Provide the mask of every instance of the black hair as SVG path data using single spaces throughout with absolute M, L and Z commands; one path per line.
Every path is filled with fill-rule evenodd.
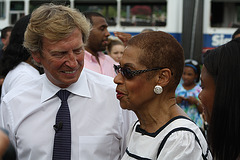
M 0 62 L 0 75 L 2 76 L 6 76 L 8 72 L 15 68 L 18 64 L 22 62 L 27 60 L 30 56 L 30 55 L 26 49 L 26 48 L 23 47 L 24 35 L 26 29 L 30 19 L 30 15 L 28 15 L 23 17 L 18 21 L 17 21 L 12 30 L 9 43 L 6 49 L 3 54 L 3 56 Z
M 233 39 L 235 39 L 236 35 L 240 34 L 240 28 L 239 28 L 233 33 L 232 38 Z
M 185 66 L 193 68 L 193 69 L 196 75 L 197 74 L 198 75 L 196 79 L 196 83 L 198 83 L 200 79 L 201 70 L 200 67 L 199 63 L 195 60 L 190 59 L 186 59 L 185 62 Z
M 90 11 L 87 11 L 83 12 L 84 16 L 89 20 L 90 20 L 90 23 L 93 24 L 92 17 L 103 17 L 105 20 L 105 18 L 101 13 L 97 12 Z
M 1 37 L 2 39 L 6 38 L 7 34 L 7 32 L 11 32 L 13 28 L 12 26 L 10 26 L 3 28 L 1 31 Z
M 214 158 L 218 160 L 236 160 L 239 155 L 240 157 L 240 144 L 239 146 L 240 138 L 240 97 L 240 83 L 239 85 L 240 79 L 240 38 L 237 38 L 217 48 L 212 50 L 208 50 L 204 55 L 204 65 L 209 73 L 214 79 L 215 83 L 215 94 L 214 101 L 208 134 L 208 137 Z

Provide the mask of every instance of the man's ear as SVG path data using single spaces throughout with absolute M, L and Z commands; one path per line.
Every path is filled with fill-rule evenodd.
M 171 74 L 171 70 L 167 68 L 163 68 L 165 69 L 160 70 L 158 76 L 158 80 L 157 84 L 163 87 L 167 85 L 168 84 L 170 80 L 172 75 Z
M 33 59 L 38 63 L 41 64 L 41 57 L 40 59 L 41 56 L 39 52 L 33 52 L 35 53 L 31 52 L 33 53 L 31 54 Z

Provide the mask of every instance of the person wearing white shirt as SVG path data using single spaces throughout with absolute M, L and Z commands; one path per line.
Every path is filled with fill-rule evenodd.
M 21 18 L 21 19 L 17 21 L 12 30 L 11 34 L 11 38 L 9 43 L 2 57 L 0 64 L 0 75 L 4 76 L 4 81 L 2 86 L 1 95 L 1 99 L 6 94 L 12 89 L 22 85 L 22 84 L 35 78 L 39 76 L 41 72 L 37 66 L 33 63 L 31 55 L 28 52 L 23 46 L 24 36 L 24 34 L 30 19 L 30 15 L 26 15 Z
M 182 75 L 184 63 L 184 56 L 183 49 L 176 39 L 168 33 L 160 31 L 151 31 L 153 32 L 141 33 L 131 38 L 128 42 L 119 65 L 114 67 L 117 74 L 113 81 L 117 84 L 116 93 L 118 98 L 123 109 L 132 110 L 137 116 L 139 121 L 129 130 L 127 148 L 122 160 L 132 160 L 136 159 L 147 160 L 213 160 L 206 140 L 200 129 L 176 103 L 175 91 Z
M 40 76 L 40 75 L 39 71 L 29 64 L 25 62 L 22 62 L 16 66 L 13 70 L 9 71 L 7 75 L 4 79 L 4 81 L 2 87 L 2 92 L 1 97 L 3 97 L 12 89 L 22 85 L 23 84 L 27 82 Z
M 52 159 L 55 133 L 54 127 L 57 113 L 62 101 L 55 95 L 60 89 L 68 90 L 70 95 L 67 101 L 70 110 L 71 126 L 71 159 L 74 160 L 80 159 L 85 160 L 120 160 L 126 149 L 125 136 L 129 127 L 136 118 L 132 112 L 122 110 L 116 97 L 115 92 L 115 85 L 112 78 L 107 76 L 96 73 L 87 69 L 83 69 L 84 65 L 84 48 L 90 29 L 90 24 L 82 14 L 78 11 L 61 5 L 45 4 L 36 9 L 31 15 L 31 19 L 26 31 L 24 45 L 31 53 L 35 61 L 43 66 L 45 74 L 36 79 L 24 84 L 20 87 L 12 90 L 4 97 L 0 108 L 1 124 L 4 128 L 8 130 L 10 139 L 16 148 L 18 160 L 33 160 Z

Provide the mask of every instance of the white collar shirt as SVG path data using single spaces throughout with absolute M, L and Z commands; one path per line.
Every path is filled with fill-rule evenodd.
M 72 143 L 71 148 L 71 160 L 119 160 L 125 151 L 125 137 L 129 127 L 136 118 L 133 113 L 120 108 L 118 100 L 116 98 L 115 85 L 111 77 L 105 76 L 86 69 L 84 69 L 81 74 L 79 80 L 66 89 L 71 92 L 68 100 L 71 116 Z M 53 126 L 55 123 L 56 114 L 62 101 L 55 94 L 61 89 L 50 82 L 44 73 L 39 79 L 34 80 L 15 90 L 11 90 L 3 99 L 0 111 L 1 115 L 1 125 L 9 131 L 10 138 L 17 150 L 17 154 L 18 160 L 48 160 L 52 159 L 52 155 L 55 131 L 54 132 Z
M 15 67 L 15 68 L 8 72 L 8 73 L 4 79 L 3 85 L 2 86 L 2 90 L 1 97 L 2 97 L 12 89 L 22 85 L 23 84 L 31 80 L 40 76 L 40 75 L 37 69 L 36 69 L 32 66 L 29 64 L 25 62 L 22 62 Z

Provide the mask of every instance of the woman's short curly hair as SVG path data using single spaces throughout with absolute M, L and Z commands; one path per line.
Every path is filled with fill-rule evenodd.
M 169 68 L 171 71 L 173 75 L 171 80 L 169 84 L 170 85 L 169 89 L 175 89 L 179 83 L 180 80 L 182 75 L 184 64 L 184 52 L 182 47 L 176 39 L 171 35 L 167 33 L 160 31 L 154 31 L 150 32 L 142 33 L 130 39 L 127 45 L 129 46 L 133 46 L 139 48 L 143 51 L 141 55 L 139 57 L 139 63 L 145 66 L 150 69 L 152 68 L 165 67 Z

